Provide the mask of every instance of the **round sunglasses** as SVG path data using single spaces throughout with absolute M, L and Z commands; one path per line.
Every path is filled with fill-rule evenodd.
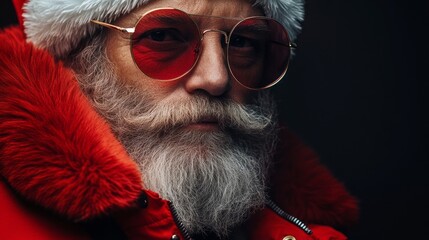
M 276 20 L 262 16 L 251 16 L 243 19 L 190 14 L 174 8 L 161 8 L 152 10 L 141 16 L 134 27 L 130 28 L 121 27 L 96 20 L 92 20 L 93 23 L 129 34 L 131 43 L 131 54 L 136 65 L 147 76 L 154 79 L 164 81 L 176 80 L 188 74 L 195 66 L 202 51 L 202 42 L 206 33 L 217 33 L 223 36 L 220 41 L 226 52 L 226 60 L 231 76 L 240 84 L 246 88 L 254 90 L 266 89 L 274 85 L 282 79 L 286 73 L 291 55 L 291 49 L 297 47 L 291 41 L 285 28 Z M 218 26 L 222 26 L 222 29 L 200 29 L 198 25 L 207 24 Z M 231 29 L 228 33 L 223 29 Z

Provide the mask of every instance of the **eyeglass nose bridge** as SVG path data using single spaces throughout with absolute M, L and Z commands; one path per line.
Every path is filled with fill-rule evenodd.
M 216 29 L 207 29 L 203 31 L 201 35 L 201 42 L 204 38 L 205 34 L 211 32 L 215 32 L 219 33 L 223 35 L 225 40 L 225 42 L 227 45 L 229 40 L 228 37 L 228 33 L 227 33 L 224 31 Z

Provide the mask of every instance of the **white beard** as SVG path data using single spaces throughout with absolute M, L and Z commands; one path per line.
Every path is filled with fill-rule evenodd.
M 229 229 L 243 221 L 254 210 L 263 206 L 265 199 L 265 179 L 272 151 L 275 144 L 276 134 L 275 107 L 267 93 L 260 93 L 254 105 L 241 105 L 227 99 L 211 97 L 205 94 L 195 94 L 186 99 L 156 102 L 135 87 L 123 85 L 116 76 L 106 56 L 98 48 L 89 46 L 79 57 L 88 61 L 80 66 L 85 66 L 78 76 L 79 82 L 97 110 L 110 124 L 114 133 L 140 167 L 145 188 L 157 192 L 162 197 L 172 202 L 176 209 L 179 219 L 191 233 L 201 233 L 212 231 L 219 235 L 226 235 Z M 189 124 L 207 117 L 214 118 L 220 123 L 218 131 L 198 131 L 184 128 Z

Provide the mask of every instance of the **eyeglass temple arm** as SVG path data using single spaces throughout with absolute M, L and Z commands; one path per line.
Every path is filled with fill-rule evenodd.
M 130 34 L 134 33 L 135 29 L 136 28 L 125 28 L 114 25 L 107 23 L 96 20 L 91 20 L 91 22 L 114 30 L 122 31 L 121 32 Z
M 284 46 L 291 47 L 289 48 L 295 49 L 297 48 L 297 44 L 292 42 L 287 45 L 283 43 L 276 41 L 272 41 L 273 43 L 278 44 Z

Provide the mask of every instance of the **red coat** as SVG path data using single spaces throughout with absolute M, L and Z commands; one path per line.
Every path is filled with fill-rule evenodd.
M 37 49 L 25 42 L 22 32 L 17 28 L 11 28 L 0 34 L 0 239 L 14 240 L 19 239 L 89 239 L 93 236 L 118 229 L 118 234 L 124 234 L 129 239 L 170 239 L 175 234 L 182 239 L 186 239 L 176 223 L 168 202 L 152 192 L 143 190 L 138 168 L 112 133 L 107 123 L 96 113 L 80 90 L 72 72 L 54 60 L 47 52 Z M 270 178 L 271 199 L 284 211 L 306 223 L 313 232 L 309 235 L 297 224 L 284 218 L 268 207 L 254 214 L 244 225 L 249 239 L 283 239 L 287 236 L 292 236 L 296 239 L 347 239 L 344 235 L 333 229 L 350 226 L 357 220 L 357 208 L 355 200 L 318 160 L 316 155 L 287 130 L 283 129 L 275 166 Z

